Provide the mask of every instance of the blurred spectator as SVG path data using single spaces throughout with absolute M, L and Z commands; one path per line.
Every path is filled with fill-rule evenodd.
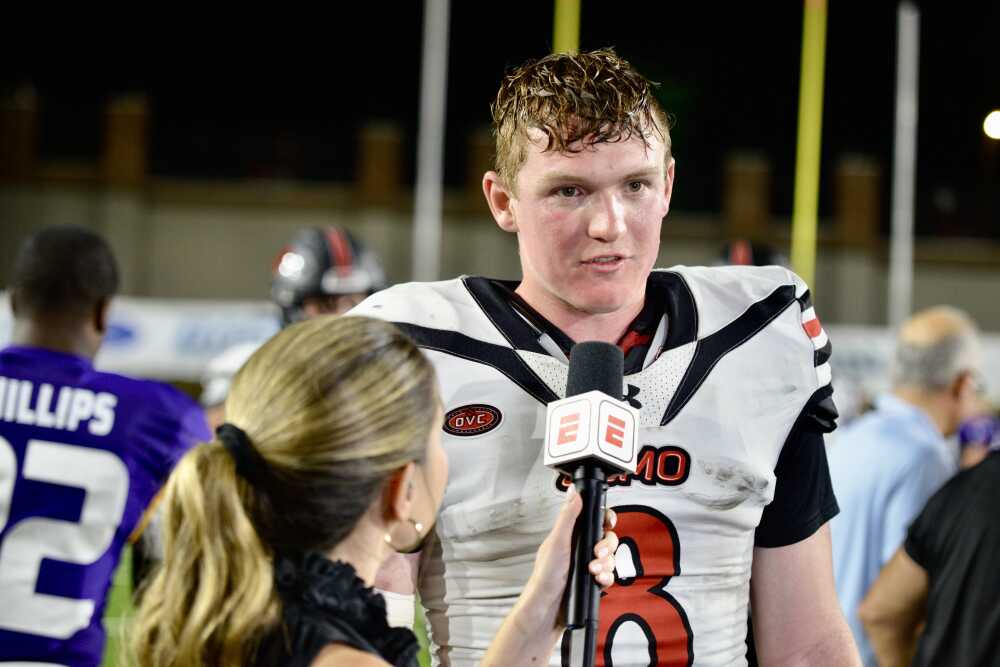
M 202 391 L 200 399 L 205 410 L 205 414 L 210 427 L 213 431 L 225 421 L 224 414 L 224 403 L 233 379 L 236 373 L 260 346 L 260 342 L 244 342 L 230 347 L 210 361 L 205 370 L 202 377 Z
M 324 314 L 341 314 L 359 303 L 367 296 L 386 287 L 384 270 L 376 254 L 344 229 L 334 226 L 323 228 L 311 228 L 300 230 L 279 254 L 273 266 L 272 299 L 282 310 L 282 325 Z
M 984 414 L 965 421 L 960 427 L 958 433 L 958 443 L 961 451 L 960 466 L 963 469 L 969 468 L 979 463 L 984 459 L 995 444 L 1000 443 L 1000 422 L 995 415 L 985 414 L 989 410 L 983 409 Z
M 111 580 L 126 541 L 134 541 L 144 527 L 143 517 L 176 462 L 194 443 L 210 439 L 202 413 L 190 399 L 168 385 L 96 371 L 92 362 L 107 332 L 109 304 L 119 285 L 117 264 L 105 240 L 80 227 L 48 227 L 28 238 L 15 260 L 10 294 L 14 323 L 12 345 L 0 350 L 0 397 L 5 408 L 0 416 L 0 664 L 97 666 L 106 640 L 101 618 Z
M 841 514 L 833 519 L 831 527 L 835 578 L 840 602 L 866 665 L 875 665 L 875 658 L 855 610 L 882 568 L 903 541 L 907 527 L 931 495 L 958 470 L 958 449 L 946 440 L 978 408 L 976 370 L 980 363 L 980 351 L 976 326 L 966 314 L 951 307 L 937 307 L 920 312 L 904 323 L 899 331 L 891 374 L 892 391 L 877 398 L 875 409 L 848 425 L 829 449 L 830 471 Z
M 880 665 L 961 665 L 965 667 L 997 665 L 1000 648 L 1000 579 L 996 560 L 1000 550 L 1000 520 L 996 514 L 1000 503 L 1000 453 L 994 448 L 980 464 L 957 475 L 932 497 L 910 528 L 905 543 L 883 570 L 858 610 Z
M 281 310 L 282 326 L 301 320 L 325 314 L 342 314 L 371 294 L 386 287 L 384 270 L 376 254 L 348 232 L 337 226 L 307 228 L 298 231 L 287 246 L 281 249 L 273 264 L 271 298 Z M 203 380 L 202 402 L 213 428 L 224 421 L 223 406 L 233 377 L 257 348 L 260 343 L 242 343 L 226 350 L 208 365 Z

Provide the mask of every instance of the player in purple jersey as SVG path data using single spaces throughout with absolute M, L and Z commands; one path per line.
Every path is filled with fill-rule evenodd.
M 109 303 L 118 286 L 118 267 L 107 243 L 95 233 L 76 227 L 49 227 L 28 238 L 16 260 L 9 290 L 14 321 L 12 346 L 0 349 L 0 666 L 9 663 L 87 667 L 100 664 L 105 640 L 101 619 L 112 576 L 125 543 L 139 534 L 143 517 L 176 461 L 197 441 L 211 439 L 198 405 L 168 385 L 96 371 L 92 362 L 107 329 Z

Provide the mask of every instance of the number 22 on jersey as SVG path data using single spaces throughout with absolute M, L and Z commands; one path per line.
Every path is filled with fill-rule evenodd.
M 42 517 L 26 517 L 12 526 L 7 526 L 14 498 L 18 466 L 15 450 L 8 440 L 0 435 L 0 533 L 10 527 L 0 544 L 0 629 L 54 638 L 65 639 L 89 625 L 95 611 L 95 601 L 36 592 L 44 558 L 86 566 L 100 559 L 111 545 L 125 510 L 129 485 L 129 474 L 125 464 L 117 455 L 104 450 L 33 439 L 27 442 L 20 479 L 81 488 L 85 491 L 79 521 L 73 522 Z

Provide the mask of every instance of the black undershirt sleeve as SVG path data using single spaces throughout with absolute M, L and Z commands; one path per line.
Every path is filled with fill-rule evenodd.
M 837 414 L 832 402 L 829 387 L 824 387 L 811 398 L 793 427 L 783 446 L 775 468 L 776 484 L 774 497 L 771 503 L 765 507 L 755 535 L 755 546 L 769 548 L 785 546 L 796 543 L 810 536 L 840 511 L 833 491 L 823 434 L 834 429 Z

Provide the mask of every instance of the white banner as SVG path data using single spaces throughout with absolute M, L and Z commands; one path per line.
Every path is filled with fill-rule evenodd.
M 112 303 L 108 333 L 95 364 L 102 370 L 136 376 L 175 381 L 199 381 L 204 368 L 209 361 L 233 345 L 245 342 L 262 342 L 278 331 L 280 318 L 278 309 L 268 301 L 242 301 L 170 300 L 118 297 Z M 12 324 L 8 297 L 0 292 L 0 346 L 8 344 Z
M 863 404 L 889 388 L 889 368 L 894 348 L 894 331 L 888 327 L 844 325 L 824 325 L 834 346 L 831 361 L 833 372 L 834 399 L 843 416 L 849 418 L 858 412 Z M 1000 405 L 1000 334 L 983 334 L 981 338 L 983 346 L 983 365 L 978 369 L 985 380 L 988 398 L 995 405 Z

